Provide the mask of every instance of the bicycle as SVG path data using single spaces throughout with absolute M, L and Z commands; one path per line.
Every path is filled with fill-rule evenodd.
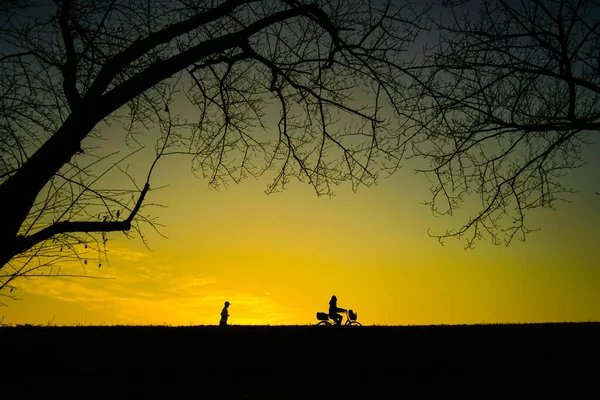
M 362 326 L 362 324 L 357 321 L 357 313 L 353 312 L 353 310 L 345 310 L 346 318 L 346 322 L 340 325 L 349 326 Z M 324 312 L 317 312 L 316 316 L 319 321 L 316 326 L 331 326 L 336 325 L 335 322 L 330 322 L 329 314 Z

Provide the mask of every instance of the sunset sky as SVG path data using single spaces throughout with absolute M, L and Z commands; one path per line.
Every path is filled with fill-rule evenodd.
M 89 265 L 85 270 L 72 271 L 110 280 L 74 278 L 43 278 L 18 281 L 17 301 L 7 300 L 7 307 L 0 307 L 0 319 L 3 324 L 110 325 L 216 325 L 225 300 L 231 302 L 229 324 L 314 324 L 316 311 L 327 311 L 330 296 L 337 295 L 338 306 L 355 310 L 362 325 L 399 325 L 577 321 L 600 321 L 600 240 L 600 145 L 594 144 L 585 149 L 586 166 L 570 172 L 563 182 L 578 193 L 565 196 L 570 202 L 558 202 L 555 210 L 538 210 L 527 215 L 530 227 L 542 229 L 528 235 L 525 242 L 515 240 L 509 247 L 495 246 L 488 240 L 475 242 L 475 249 L 465 250 L 465 240 L 447 240 L 443 246 L 427 235 L 458 227 L 477 210 L 466 206 L 456 217 L 435 217 L 421 202 L 430 200 L 429 183 L 423 175 L 415 175 L 411 162 L 390 178 L 381 177 L 377 185 L 353 192 L 347 183 L 336 188 L 335 197 L 318 197 L 309 185 L 293 181 L 283 193 L 268 195 L 264 193 L 273 176 L 267 173 L 258 179 L 249 178 L 220 191 L 209 189 L 207 182 L 192 175 L 189 158 L 172 156 L 160 160 L 150 183 L 153 188 L 169 185 L 148 195 L 146 201 L 166 206 L 148 211 L 158 218 L 164 238 L 146 229 L 149 251 L 140 240 L 128 240 L 121 232 L 109 235 L 107 265 Z M 117 124 L 111 128 L 103 126 L 103 155 L 115 150 L 125 151 L 122 131 Z M 132 174 L 142 183 L 152 158 L 151 144 L 148 152 L 142 152 L 130 160 Z M 107 176 L 105 187 L 124 183 L 123 177 Z M 194 113 L 183 108 L 172 107 L 173 112 Z M 599 133 L 595 131 L 589 138 L 594 141 Z
M 450 240 L 443 247 L 427 235 L 428 228 L 438 232 L 460 220 L 433 218 L 428 208 L 418 203 L 428 199 L 428 181 L 407 168 L 373 187 L 353 193 L 348 186 L 339 186 L 336 197 L 319 199 L 308 185 L 293 183 L 285 192 L 268 196 L 263 193 L 269 179 L 250 179 L 220 192 L 208 189 L 205 182 L 192 176 L 187 160 L 180 158 L 164 159 L 152 181 L 153 186 L 171 185 L 152 194 L 147 200 L 169 206 L 154 211 L 168 240 L 146 231 L 152 252 L 146 249 L 139 240 L 128 241 L 122 234 L 113 234 L 109 243 L 109 266 L 86 269 L 89 275 L 114 278 L 110 280 L 42 279 L 21 282 L 20 299 L 0 309 L 5 324 L 162 324 L 177 325 L 216 324 L 224 301 L 230 301 L 230 324 L 312 324 L 317 311 L 326 311 L 330 296 L 335 294 L 341 307 L 354 309 L 363 325 L 453 324 L 600 320 L 600 272 L 597 249 L 600 232 L 600 200 L 597 173 L 600 167 L 598 145 L 587 149 L 588 165 L 572 173 L 566 182 L 580 192 L 568 198 L 573 202 L 559 204 L 556 211 L 544 210 L 532 214 L 530 223 L 542 229 L 529 235 L 525 242 L 515 241 L 508 248 L 480 240 L 474 250 L 464 250 L 464 241 Z

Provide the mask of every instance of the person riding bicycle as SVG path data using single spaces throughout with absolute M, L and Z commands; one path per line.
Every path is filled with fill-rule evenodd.
M 329 302 L 329 317 L 335 321 L 336 325 L 341 325 L 342 319 L 343 321 L 343 316 L 337 313 L 340 312 L 345 312 L 346 310 L 347 309 L 339 308 L 337 306 L 337 298 L 334 294 Z

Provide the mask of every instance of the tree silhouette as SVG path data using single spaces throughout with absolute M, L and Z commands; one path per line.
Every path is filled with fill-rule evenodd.
M 417 101 L 404 116 L 414 122 L 415 155 L 429 158 L 431 167 L 421 169 L 431 180 L 432 201 L 428 202 L 435 214 L 451 215 L 472 195 L 476 195 L 478 210 L 460 228 L 433 235 L 440 240 L 451 237 L 465 237 L 469 248 L 477 238 L 491 237 L 495 244 L 509 244 L 516 235 L 522 241 L 530 230 L 525 222 L 526 213 L 537 208 L 551 208 L 571 190 L 562 186 L 560 178 L 569 171 L 582 165 L 581 152 L 590 133 L 600 129 L 600 2 L 584 0 L 486 0 L 481 2 L 463 2 L 457 7 L 448 8 L 435 22 L 440 41 L 427 51 L 421 69 L 413 74 L 416 83 L 412 90 Z
M 403 124 L 391 124 L 385 106 L 396 112 L 404 94 L 405 49 L 419 33 L 424 9 L 413 8 L 409 2 L 349 0 L 226 0 L 222 1 L 60 0 L 53 2 L 31 0 L 0 5 L 0 207 L 0 287 L 7 296 L 19 277 L 57 275 L 67 258 L 85 266 L 90 258 L 85 249 L 96 251 L 100 267 L 109 231 L 142 234 L 143 224 L 156 229 L 158 224 L 147 212 L 152 172 L 160 158 L 172 154 L 192 155 L 194 169 L 215 187 L 272 169 L 277 173 L 268 192 L 282 189 L 293 176 L 312 185 L 318 194 L 330 194 L 334 185 L 351 180 L 353 187 L 374 183 L 378 160 L 398 160 L 405 148 Z M 148 163 L 144 184 L 138 184 L 124 163 L 153 132 L 157 132 L 154 160 Z M 132 151 L 124 154 L 102 148 L 106 125 L 119 130 Z M 197 120 L 191 121 L 177 114 L 177 94 L 181 92 L 196 109 Z M 118 170 L 131 178 L 129 187 L 116 189 L 103 182 L 104 176 Z M 279 114 L 276 129 L 269 129 L 269 113 L 275 105 Z

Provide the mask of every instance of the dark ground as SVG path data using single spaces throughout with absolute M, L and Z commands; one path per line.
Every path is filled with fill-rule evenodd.
M 0 372 L 0 394 L 15 393 L 17 398 L 150 398 L 250 399 L 325 398 L 384 398 L 429 397 L 432 393 L 482 398 L 511 397 L 600 398 L 600 323 L 555 324 L 380 327 L 327 327 L 293 326 L 275 327 L 231 326 L 223 329 L 216 327 L 25 327 L 0 328 L 1 357 Z

